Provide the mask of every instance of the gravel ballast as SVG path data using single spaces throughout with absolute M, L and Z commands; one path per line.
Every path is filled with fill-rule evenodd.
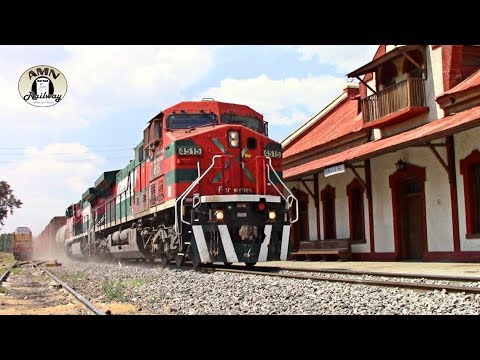
M 104 263 L 63 263 L 63 265 L 50 270 L 94 302 L 120 301 L 134 304 L 138 314 L 225 315 L 304 315 L 325 315 L 372 314 L 385 315 L 404 314 L 421 315 L 446 314 L 461 315 L 480 314 L 480 295 L 457 293 L 449 293 L 445 291 L 422 291 L 406 289 L 294 279 L 264 276 L 215 272 L 204 272 L 182 269 L 143 266 L 135 264 Z

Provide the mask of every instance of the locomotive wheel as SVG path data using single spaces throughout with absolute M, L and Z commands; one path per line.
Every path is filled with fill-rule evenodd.
M 177 266 L 181 267 L 182 266 L 185 264 L 185 256 L 183 255 L 177 255 L 175 261 Z
M 167 256 L 165 255 L 161 255 L 160 258 L 162 265 L 163 266 L 167 266 L 169 263 L 170 262 Z
M 252 262 L 250 263 L 245 263 L 245 266 L 250 269 L 254 267 L 256 263 L 257 262 Z

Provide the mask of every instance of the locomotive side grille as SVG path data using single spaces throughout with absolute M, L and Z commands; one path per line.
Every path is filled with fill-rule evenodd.
M 150 204 L 153 205 L 155 204 L 156 200 L 155 191 L 155 187 L 156 189 L 155 183 L 154 183 L 150 185 Z
M 163 176 L 159 179 L 158 184 L 158 189 L 157 198 L 159 203 L 163 203 L 164 201 L 163 191 L 164 187 L 164 180 Z

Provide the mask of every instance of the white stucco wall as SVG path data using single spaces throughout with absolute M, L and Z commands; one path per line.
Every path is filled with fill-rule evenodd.
M 428 87 L 428 92 L 426 93 L 427 99 L 431 99 L 430 113 L 435 113 L 437 119 L 441 118 L 445 115 L 443 111 L 435 100 L 437 96 L 443 93 L 443 79 L 442 56 L 442 47 L 438 47 L 432 50 L 432 45 L 427 46 L 427 65 L 429 74 L 433 74 L 432 79 L 432 83 Z
M 347 185 L 354 179 L 354 174 L 350 169 L 346 169 L 346 173 L 325 177 L 322 171 L 319 176 L 319 187 L 318 194 L 329 184 L 335 188 L 335 210 L 336 232 L 337 238 L 350 238 L 348 199 L 346 189 Z M 309 218 L 309 230 L 310 240 L 317 240 L 317 234 L 316 211 L 313 199 L 301 182 L 288 182 L 289 189 L 295 187 L 308 194 L 309 194 L 309 204 L 308 208 Z M 368 207 L 366 192 L 364 192 L 364 216 L 366 244 L 352 244 L 352 252 L 357 253 L 366 253 L 370 252 L 370 235 Z M 323 214 L 321 200 L 320 203 L 319 219 L 320 225 L 321 239 L 324 239 Z M 362 178 L 365 180 L 364 169 L 358 168 L 357 171 Z M 313 182 L 308 182 L 307 184 L 312 192 L 314 192 Z
M 450 191 L 447 174 L 429 148 L 409 148 L 375 158 L 371 160 L 372 176 L 375 247 L 375 252 L 391 252 L 395 250 L 394 246 L 392 197 L 389 185 L 389 176 L 396 171 L 395 164 L 399 159 L 417 166 L 426 167 L 425 198 L 428 251 L 453 251 L 453 242 Z M 444 148 L 437 148 L 437 150 L 446 162 L 446 152 Z
M 337 238 L 350 238 L 348 199 L 346 188 L 349 183 L 356 177 L 350 169 L 346 169 L 345 173 L 333 175 L 328 177 L 324 176 L 323 171 L 319 176 L 319 194 L 328 184 L 335 188 L 335 211 L 336 233 Z M 365 244 L 352 244 L 352 253 L 361 253 L 370 252 L 369 233 L 368 210 L 368 204 L 366 196 L 364 192 L 364 218 L 366 242 Z M 320 217 L 322 225 L 321 231 L 322 239 L 324 235 L 322 207 L 320 207 Z M 362 179 L 365 179 L 364 169 L 360 168 L 356 168 L 357 171 Z
M 478 139 L 480 138 L 480 128 L 476 128 L 461 132 L 454 135 L 456 165 L 457 183 L 458 204 L 459 220 L 459 227 L 460 247 L 461 251 L 480 251 L 480 239 L 466 239 L 466 222 L 465 205 L 464 190 L 463 177 L 460 173 L 460 169 L 459 162 L 470 154 L 475 149 L 480 150 L 480 143 Z
M 429 109 L 429 121 L 444 117 L 444 112 L 435 100 L 437 96 L 438 96 L 444 92 L 443 87 L 443 71 L 442 64 L 441 47 L 436 47 L 438 48 L 432 50 L 432 46 L 430 44 L 427 48 L 427 71 L 429 75 L 427 80 L 428 84 L 428 87 L 426 83 L 426 98 L 428 103 Z

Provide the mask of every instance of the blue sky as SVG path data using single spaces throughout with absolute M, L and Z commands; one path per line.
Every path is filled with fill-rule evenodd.
M 182 101 L 211 97 L 220 101 L 245 104 L 260 112 L 269 123 L 269 135 L 279 142 L 308 120 L 341 93 L 347 82 L 346 74 L 372 59 L 378 45 L 265 46 L 261 45 L 205 46 L 97 46 L 0 46 L 0 109 L 0 125 L 2 130 L 0 138 L 0 180 L 7 181 L 24 204 L 7 218 L 0 232 L 12 232 L 16 226 L 30 226 L 35 236 L 45 227 L 53 216 L 63 215 L 66 206 L 81 199 L 82 194 L 102 172 L 123 168 L 133 156 L 132 148 L 141 141 L 143 130 L 148 120 L 163 109 Z M 33 66 L 42 64 L 50 65 L 60 70 L 67 79 L 68 89 L 65 98 L 55 106 L 43 108 L 31 106 L 22 100 L 18 91 L 18 79 L 24 71 Z

